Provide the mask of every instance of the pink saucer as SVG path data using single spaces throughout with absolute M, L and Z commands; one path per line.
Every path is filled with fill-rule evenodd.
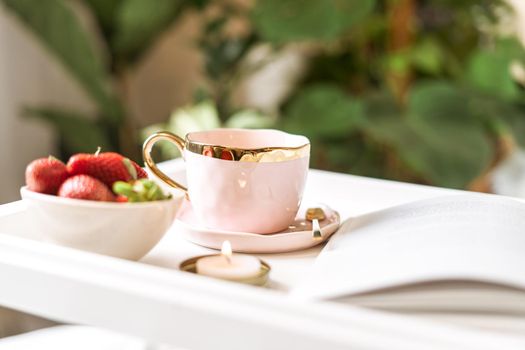
M 320 222 L 322 237 L 321 241 L 312 239 L 312 223 L 304 219 L 305 210 L 308 206 L 303 206 L 300 210 L 295 220 L 288 229 L 274 234 L 259 234 L 244 232 L 236 232 L 207 228 L 203 227 L 195 216 L 192 209 L 190 202 L 185 201 L 176 220 L 176 230 L 182 233 L 186 239 L 194 243 L 205 247 L 219 250 L 225 240 L 229 240 L 234 251 L 248 253 L 279 253 L 305 249 L 319 244 L 325 241 L 338 229 L 340 222 L 340 216 L 336 211 L 328 207 L 324 207 L 326 218 Z

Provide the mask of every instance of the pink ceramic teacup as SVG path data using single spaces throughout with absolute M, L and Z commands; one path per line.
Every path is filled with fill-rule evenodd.
M 300 205 L 308 171 L 310 147 L 309 140 L 303 136 L 289 134 L 278 130 L 218 129 L 209 131 L 188 133 L 185 140 L 169 132 L 159 132 L 150 136 L 144 143 L 143 154 L 146 165 L 156 176 L 169 185 L 180 189 L 186 192 L 197 217 L 206 227 L 239 232 L 266 233 L 278 232 L 288 227 L 295 217 Z M 151 151 L 155 143 L 160 140 L 172 141 L 180 150 L 186 163 L 188 189 L 179 184 L 160 171 L 151 157 Z

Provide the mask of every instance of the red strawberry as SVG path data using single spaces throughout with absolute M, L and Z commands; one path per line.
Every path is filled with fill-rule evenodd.
M 29 190 L 37 192 L 55 195 L 57 192 L 60 186 L 68 177 L 68 173 L 65 164 L 56 158 L 50 156 L 47 158 L 42 158 L 32 161 L 27 167 L 25 173 L 26 184 Z
M 111 188 L 114 182 L 119 181 L 130 181 L 136 178 L 148 177 L 144 170 L 140 168 L 137 164 L 117 153 L 113 152 L 106 152 L 98 154 L 77 154 L 71 157 L 67 164 L 67 169 L 70 175 L 75 175 L 82 174 L 89 175 L 98 179 Z
M 226 150 L 222 150 L 220 158 L 224 160 L 230 160 L 230 161 L 234 159 L 233 154 L 231 151 Z
M 137 179 L 149 178 L 148 177 L 148 175 L 146 171 L 135 162 L 130 160 L 132 164 L 136 171 L 137 175 Z
M 117 202 L 125 203 L 129 201 L 127 197 L 122 195 L 117 195 L 115 199 L 116 203 Z
M 206 146 L 203 148 L 202 155 L 209 157 L 214 157 L 214 153 L 213 148 L 209 146 Z
M 58 196 L 62 197 L 98 201 L 115 201 L 115 196 L 104 183 L 93 177 L 86 175 L 76 175 L 67 179 L 60 187 L 58 192 Z

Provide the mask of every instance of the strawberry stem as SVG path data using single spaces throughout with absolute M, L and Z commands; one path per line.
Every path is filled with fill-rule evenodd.
M 170 199 L 171 195 L 165 195 L 161 189 L 157 184 L 150 180 L 144 179 L 130 182 L 117 181 L 113 184 L 112 189 L 115 194 L 120 195 L 127 198 L 129 202 L 145 202 L 150 201 Z

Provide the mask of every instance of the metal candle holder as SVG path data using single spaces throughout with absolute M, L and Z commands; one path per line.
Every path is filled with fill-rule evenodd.
M 247 277 L 236 279 L 224 279 L 226 280 L 250 285 L 259 286 L 264 286 L 267 282 L 269 278 L 269 273 L 271 269 L 270 265 L 263 260 L 259 259 L 260 263 L 260 270 L 258 274 L 254 276 Z M 211 254 L 207 255 L 197 256 L 186 260 L 181 263 L 179 268 L 182 271 L 193 273 L 197 273 L 196 268 L 196 264 L 198 260 L 205 257 L 215 256 L 219 256 L 222 254 Z

